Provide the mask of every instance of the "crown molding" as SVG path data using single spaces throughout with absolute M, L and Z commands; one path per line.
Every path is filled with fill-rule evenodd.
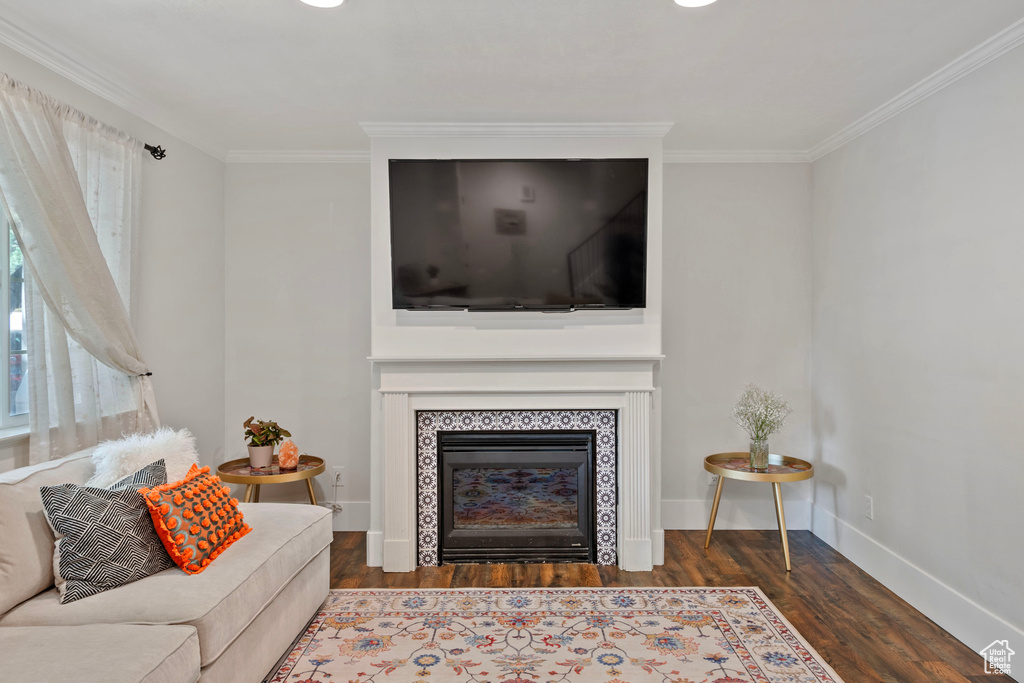
M 615 123 L 429 123 L 404 122 L 360 122 L 359 125 L 370 138 L 383 137 L 646 137 L 663 138 L 673 126 L 673 122 Z
M 370 163 L 370 152 L 357 150 L 232 150 L 227 152 L 225 163 Z M 806 152 L 780 150 L 762 151 L 705 150 L 701 151 L 675 150 L 664 150 L 663 155 L 663 163 L 807 163 L 809 159 Z
M 810 161 L 807 152 L 792 150 L 664 150 L 663 155 L 663 163 L 806 163 Z
M 370 152 L 358 150 L 351 151 L 341 150 L 229 150 L 226 156 L 226 163 L 370 163 Z
M 814 161 L 832 152 L 900 113 L 1019 46 L 1024 44 L 1024 18 L 964 54 L 866 115 L 824 140 L 807 151 L 808 161 Z
M 49 45 L 0 16 L 0 42 L 30 59 L 98 96 L 223 162 L 227 150 L 175 122 L 166 120 L 159 107 L 136 96 L 129 89 L 83 65 L 80 61 Z M 153 140 L 153 144 L 160 144 L 160 140 Z

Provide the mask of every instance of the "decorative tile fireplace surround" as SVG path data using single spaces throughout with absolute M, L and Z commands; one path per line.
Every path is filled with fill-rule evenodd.
M 624 570 L 643 571 L 663 562 L 664 541 L 661 527 L 659 395 L 662 325 L 662 140 L 672 123 L 362 123 L 371 140 L 371 361 L 373 389 L 371 408 L 371 526 L 367 536 L 367 563 L 390 572 L 406 572 L 434 560 L 428 542 L 431 513 L 418 520 L 417 415 L 426 412 L 465 411 L 568 411 L 576 414 L 606 410 L 615 415 L 614 473 L 617 498 L 612 508 L 604 507 L 606 539 L 597 561 L 614 561 Z M 537 312 L 409 311 L 393 310 L 389 172 L 389 159 L 648 159 L 646 305 L 642 309 L 589 311 L 552 315 Z M 539 210 L 549 195 L 537 189 L 536 200 L 524 210 Z M 510 184 L 517 194 L 508 201 L 519 202 L 520 185 Z M 614 526 L 607 523 L 614 512 Z
M 616 563 L 616 478 L 617 460 L 616 433 L 617 413 L 613 411 L 583 410 L 487 410 L 483 411 L 421 411 L 417 413 L 417 486 L 418 562 L 420 566 L 439 566 L 439 546 L 440 482 L 438 474 L 438 432 L 503 432 L 595 431 L 596 435 L 596 502 L 595 511 L 597 554 L 597 565 L 612 565 Z

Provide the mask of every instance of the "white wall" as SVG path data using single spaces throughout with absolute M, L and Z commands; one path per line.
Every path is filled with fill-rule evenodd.
M 814 531 L 967 644 L 978 649 L 998 638 L 1024 642 L 1024 544 L 1020 527 L 1024 514 L 1024 455 L 1021 448 L 1024 393 L 1024 49 L 1017 49 L 957 82 L 814 164 L 814 262 L 813 392 L 816 414 L 815 456 L 825 463 L 815 479 Z M 874 498 L 874 521 L 862 515 L 865 494 Z
M 291 431 L 299 451 L 325 458 L 329 473 L 316 479 L 316 492 L 320 499 L 333 499 L 330 467 L 345 466 L 347 482 L 337 499 L 345 502 L 345 511 L 335 517 L 335 529 L 365 529 L 369 527 L 370 371 L 370 309 L 369 164 L 228 164 L 226 178 L 226 211 L 225 408 L 222 429 L 227 446 L 224 460 L 246 457 L 242 423 L 249 416 L 275 420 Z M 305 485 L 299 483 L 264 487 L 260 500 L 306 500 Z
M 0 44 L 0 68 L 13 77 L 75 107 L 148 143 L 163 145 L 169 152 L 165 159 L 158 162 L 147 156 L 142 175 L 142 213 L 139 240 L 138 282 L 133 298 L 133 320 L 142 351 L 151 368 L 161 421 L 176 428 L 187 427 L 195 433 L 204 462 L 214 463 L 223 447 L 224 271 L 223 213 L 224 209 L 223 163 Z M 27 451 L 22 443 L 0 448 L 0 468 L 27 465 Z
M 730 420 L 731 410 L 746 383 L 753 382 L 776 391 L 795 409 L 783 430 L 769 440 L 771 452 L 810 458 L 810 335 L 811 317 L 810 272 L 811 185 L 809 164 L 666 164 L 664 176 L 664 355 L 662 366 L 662 439 L 663 523 L 665 528 L 706 528 L 713 493 L 702 465 L 704 457 L 715 452 L 748 450 L 749 440 L 744 430 Z M 776 526 L 770 486 L 727 481 L 724 490 L 716 528 L 772 528 Z M 783 484 L 788 528 L 808 528 L 809 483 Z

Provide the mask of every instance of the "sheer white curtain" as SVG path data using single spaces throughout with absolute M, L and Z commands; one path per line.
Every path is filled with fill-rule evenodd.
M 23 252 L 28 272 L 26 302 L 28 341 L 31 440 L 29 461 L 38 463 L 125 433 L 149 431 L 159 425 L 151 383 L 128 317 L 137 222 L 142 145 L 137 141 L 0 73 L 0 197 L 11 218 Z

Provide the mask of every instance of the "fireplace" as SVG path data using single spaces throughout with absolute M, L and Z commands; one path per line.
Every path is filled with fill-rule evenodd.
M 660 502 L 657 449 L 652 422 L 654 418 L 654 367 L 658 358 L 603 358 L 574 360 L 373 359 L 380 395 L 374 419 L 376 426 L 372 464 L 371 527 L 367 537 L 368 563 L 388 571 L 412 571 L 418 566 L 438 566 L 441 561 L 439 540 L 443 532 L 439 511 L 440 493 L 438 434 L 452 432 L 593 432 L 595 436 L 594 489 L 596 565 L 616 565 L 627 571 L 648 571 L 662 562 L 663 536 L 658 518 Z
M 417 411 L 417 549 L 419 566 L 437 566 L 443 562 L 552 561 L 591 561 L 605 566 L 617 563 L 617 412 L 613 410 L 479 410 L 471 411 Z M 577 496 L 562 495 L 563 502 L 572 497 L 576 500 L 572 527 L 564 526 L 571 513 L 548 517 L 543 541 L 554 545 L 539 545 L 538 529 L 489 529 L 466 529 L 476 521 L 493 527 L 493 515 L 472 515 L 472 500 L 463 500 L 460 511 L 452 507 L 458 487 L 463 499 L 492 494 L 492 509 L 502 504 L 500 487 L 518 485 L 514 482 L 496 481 L 508 477 L 525 483 L 530 479 L 551 480 L 547 495 L 558 498 L 557 479 L 575 483 Z M 491 544 L 481 540 L 488 534 L 495 539 Z M 510 470 L 504 476 L 495 470 Z
M 439 498 L 439 550 L 441 563 L 468 562 L 596 562 L 594 470 L 596 431 L 481 432 L 442 432 L 438 434 Z

